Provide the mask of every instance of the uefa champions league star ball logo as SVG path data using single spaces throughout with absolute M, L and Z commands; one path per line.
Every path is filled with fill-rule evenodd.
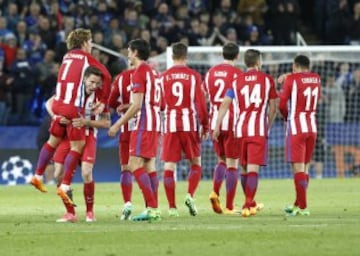
M 12 156 L 8 160 L 3 162 L 1 166 L 1 176 L 3 181 L 10 185 L 29 183 L 33 175 L 32 170 L 32 165 L 30 161 L 26 159 L 21 159 L 20 156 Z

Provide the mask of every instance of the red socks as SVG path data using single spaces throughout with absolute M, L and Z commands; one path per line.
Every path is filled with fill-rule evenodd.
M 296 193 L 296 200 L 295 205 L 299 207 L 301 209 L 305 209 L 307 206 L 307 202 L 306 193 L 309 179 L 307 174 L 303 172 L 298 172 L 294 174 L 294 181 Z
M 134 171 L 133 174 L 141 190 L 142 191 L 146 206 L 149 207 L 153 208 L 157 208 L 157 204 L 151 184 L 150 178 L 148 174 L 143 167 L 141 167 Z
M 86 212 L 92 212 L 93 210 L 94 201 L 94 197 L 95 185 L 93 180 L 92 182 L 88 183 L 84 183 L 83 192 L 86 205 Z
M 64 176 L 62 182 L 62 184 L 70 185 L 72 181 L 73 175 L 74 177 L 75 172 L 80 160 L 81 156 L 81 154 L 75 151 L 70 151 L 66 157 L 64 163 Z
M 237 185 L 238 179 L 238 172 L 236 168 L 228 168 L 226 174 L 226 208 L 230 210 L 233 210 L 234 206 L 234 204 L 233 204 L 236 192 Z
M 176 199 L 175 194 L 176 186 L 174 176 L 174 172 L 171 170 L 165 170 L 163 175 L 164 181 L 163 180 L 167 199 L 168 200 L 169 208 L 176 208 Z
M 256 206 L 254 204 L 254 198 L 257 190 L 258 184 L 258 173 L 254 172 L 248 172 L 247 175 L 247 177 L 245 189 L 245 207 L 247 208 Z
M 48 164 L 54 153 L 55 149 L 46 142 L 42 147 L 41 151 L 40 151 L 36 169 L 35 173 L 38 175 L 43 175 Z
M 124 203 L 129 202 L 131 202 L 132 188 L 132 174 L 129 170 L 125 170 L 121 172 L 121 176 L 120 183 L 123 197 Z
M 194 194 L 196 190 L 201 179 L 202 171 L 202 170 L 201 166 L 197 165 L 192 165 L 188 176 L 188 193 L 193 197 Z

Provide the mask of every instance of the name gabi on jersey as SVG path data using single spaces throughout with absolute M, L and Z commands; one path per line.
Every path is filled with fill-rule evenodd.
M 166 78 L 167 81 L 174 80 L 189 80 L 190 76 L 188 74 L 182 73 L 172 73 L 174 74 L 167 75 Z
M 249 76 L 245 76 L 245 81 L 256 81 L 257 80 L 257 76 L 255 75 L 251 75 Z
M 63 57 L 65 58 L 80 59 L 80 60 L 84 59 L 85 56 L 80 54 L 68 53 Z
M 215 71 L 214 74 L 215 77 L 227 77 L 227 72 L 225 71 Z
M 320 82 L 318 78 L 316 77 L 306 77 L 308 78 L 303 78 L 301 79 L 302 83 L 306 84 L 313 83 L 318 83 Z

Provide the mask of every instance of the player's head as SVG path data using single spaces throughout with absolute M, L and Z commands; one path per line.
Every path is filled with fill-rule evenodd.
M 128 51 L 128 57 L 130 62 L 134 62 L 133 61 L 136 57 L 137 59 L 146 61 L 149 57 L 150 53 L 150 46 L 148 42 L 146 40 L 142 39 L 136 39 L 129 42 Z
M 102 85 L 103 77 L 101 70 L 93 66 L 88 66 L 90 67 L 87 67 L 84 73 L 84 78 L 85 92 L 88 96 L 89 95 L 95 91 Z
M 91 52 L 92 44 L 92 35 L 90 30 L 81 28 L 79 28 L 70 32 L 66 40 L 68 50 L 77 49 L 75 48 L 81 49 L 89 53 Z
M 254 49 L 250 49 L 246 51 L 244 55 L 244 61 L 247 68 L 255 68 L 260 69 L 261 67 L 261 55 L 260 51 Z
M 239 49 L 238 45 L 232 42 L 228 42 L 223 46 L 222 53 L 225 60 L 229 60 L 232 61 L 238 58 L 239 53 Z
M 303 55 L 299 55 L 294 58 L 293 67 L 293 71 L 295 72 L 309 70 L 310 68 L 310 60 L 307 56 Z
M 187 58 L 187 54 L 188 52 L 187 47 L 184 43 L 180 42 L 179 42 L 172 44 L 172 56 L 173 60 L 186 60 Z

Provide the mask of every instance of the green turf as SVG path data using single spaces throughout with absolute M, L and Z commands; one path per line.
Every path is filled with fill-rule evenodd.
M 183 203 L 187 183 L 179 182 L 177 186 L 177 200 L 180 217 L 169 219 L 162 184 L 160 184 L 160 201 L 163 218 L 161 222 L 151 224 L 147 223 L 123 222 L 119 220 L 119 213 L 122 206 L 122 199 L 118 183 L 96 184 L 96 202 L 95 211 L 98 222 L 89 224 L 84 222 L 84 208 L 81 185 L 74 185 L 75 200 L 78 204 L 77 213 L 80 221 L 75 224 L 54 222 L 64 211 L 53 186 L 48 187 L 49 193 L 43 194 L 28 186 L 11 187 L 0 186 L 0 255 L 64 255 L 103 255 L 107 256 L 118 255 L 234 255 L 309 255 L 360 255 L 360 179 L 324 179 L 322 180 L 311 180 L 308 195 L 308 201 L 311 216 L 284 217 L 282 210 L 285 205 L 294 201 L 293 180 L 260 180 L 257 201 L 265 203 L 265 209 L 255 217 L 247 218 L 217 215 L 212 212 L 208 200 L 208 195 L 211 189 L 211 182 L 202 182 L 196 196 L 199 215 L 195 217 L 190 216 Z M 135 213 L 143 211 L 143 202 L 136 184 L 134 194 Z M 238 186 L 237 207 L 241 205 L 243 199 Z

